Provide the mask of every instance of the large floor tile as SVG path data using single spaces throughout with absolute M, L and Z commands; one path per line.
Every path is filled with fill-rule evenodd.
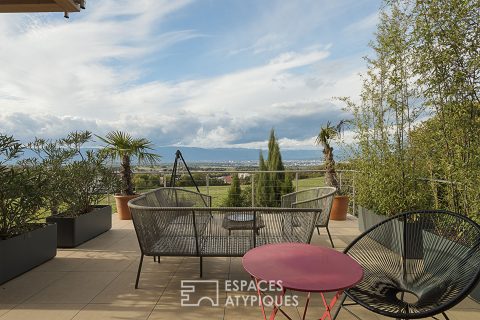
M 384 319 L 384 318 L 374 313 L 373 313 L 366 309 L 361 307 L 350 307 L 350 310 L 361 319 L 376 320 Z M 316 320 L 320 318 L 325 311 L 325 307 L 313 304 L 308 307 L 307 314 L 305 319 L 310 320 Z M 354 315 L 343 309 L 338 314 L 337 320 L 358 320 Z M 299 313 L 303 316 L 304 310 L 305 310 L 304 306 L 297 308 Z M 336 310 L 336 306 L 331 313 L 333 317 Z
M 242 264 L 242 259 L 238 257 L 233 257 L 232 259 L 231 257 L 230 270 L 230 274 L 247 274 Z
M 480 308 L 478 309 L 456 309 L 450 310 L 446 312 L 448 316 L 452 319 L 457 320 L 476 320 L 480 319 Z
M 226 292 L 225 287 L 225 280 L 251 281 L 250 275 L 244 271 L 240 257 L 209 257 L 204 259 L 204 276 L 199 278 L 199 257 L 161 257 L 161 264 L 154 262 L 152 257 L 145 257 L 138 290 L 133 289 L 140 255 L 132 221 L 120 221 L 114 218 L 112 230 L 76 248 L 59 250 L 56 258 L 45 264 L 5 284 L 0 286 L 0 320 L 9 319 L 95 319 L 262 319 L 260 306 L 242 302 L 256 296 L 256 292 L 246 290 L 239 292 Z M 201 307 L 187 307 L 182 305 L 182 280 L 219 280 L 218 307 L 212 307 L 210 300 L 201 300 Z M 359 234 L 355 221 L 350 219 L 342 222 L 331 222 L 330 228 L 337 250 L 341 250 Z M 480 320 L 480 305 L 468 298 L 447 313 L 452 320 Z M 216 288 L 205 287 L 198 285 L 194 293 L 189 293 L 187 302 L 193 303 L 205 297 L 216 298 Z M 323 304 L 319 295 L 314 295 L 311 302 L 307 319 L 317 319 L 323 312 Z M 298 294 L 299 306 L 295 308 L 284 308 L 294 319 L 304 312 L 305 294 Z M 351 309 L 363 319 L 381 320 L 386 318 L 374 314 L 361 307 L 355 307 Z M 327 235 L 323 233 L 319 236 L 315 233 L 312 240 L 312 244 L 330 247 Z M 357 319 L 343 309 L 337 319 L 342 320 Z M 239 300 L 232 305 L 230 299 L 237 296 Z M 276 319 L 287 319 L 279 313 Z
M 262 310 L 260 306 L 236 306 L 232 307 L 230 306 L 225 309 L 225 315 L 224 320 L 238 320 L 263 319 Z M 297 309 L 294 307 L 283 307 L 282 309 L 287 315 L 293 319 L 299 319 L 299 315 Z M 264 311 L 268 320 L 270 316 L 273 308 L 265 307 Z M 277 311 L 276 319 L 282 320 L 285 319 L 289 318 L 285 317 L 281 311 Z
M 155 305 L 134 305 L 112 304 L 89 304 L 74 317 L 73 320 L 116 320 L 123 319 L 140 320 L 144 320 L 148 318 L 152 311 Z
M 165 273 L 169 275 L 172 275 L 178 270 L 182 260 L 169 260 L 170 257 L 161 257 L 161 263 L 154 262 L 153 257 L 144 257 L 142 268 L 142 272 L 154 272 Z M 134 258 L 133 262 L 124 270 L 126 271 L 137 272 L 140 258 L 138 254 L 138 256 Z M 178 258 L 177 256 L 173 258 Z
M 467 297 L 458 304 L 455 308 L 458 309 L 476 309 L 480 311 L 480 303 L 475 301 L 469 297 Z
M 164 305 L 157 305 L 151 314 L 148 319 L 151 320 L 169 320 L 173 319 L 178 320 L 202 319 L 215 320 L 224 320 L 224 308 L 218 307 L 185 307 L 179 308 L 174 306 Z
M 102 257 L 104 258 L 89 259 L 82 264 L 78 265 L 79 266 L 74 267 L 72 271 L 106 271 L 119 272 L 123 271 L 127 268 L 133 263 L 133 259 L 123 258 L 112 258 Z
M 67 274 L 63 272 L 36 272 L 30 271 L 0 286 L 0 304 L 17 304 L 22 303 L 42 290 L 57 280 L 65 276 Z
M 114 272 L 70 272 L 61 279 L 55 282 L 26 301 L 30 303 L 88 303 L 106 287 L 118 274 Z
M 21 304 L 12 310 L 3 315 L 0 319 L 3 320 L 24 320 L 28 319 L 37 320 L 70 320 L 86 305 L 82 304 Z
M 136 272 L 122 272 L 119 276 L 112 281 L 104 290 L 95 297 L 92 303 L 103 303 L 122 304 L 126 305 L 133 304 L 156 304 L 162 295 L 170 280 L 170 276 L 160 273 L 141 273 L 141 281 L 138 290 L 134 288 L 136 276 Z
M 0 317 L 4 314 L 6 313 L 15 307 L 15 305 L 13 304 L 0 304 Z
M 65 272 L 74 271 L 74 270 L 88 261 L 87 257 L 79 257 L 75 252 L 71 252 L 69 255 L 62 257 L 63 256 L 58 256 L 51 260 L 50 260 L 33 270 L 33 272 L 46 272 L 44 271 L 53 272 Z
M 133 253 L 139 253 L 140 251 L 138 241 L 135 234 L 130 230 L 126 232 L 131 232 L 131 234 L 130 235 L 118 240 L 119 241 L 114 241 L 108 246 L 108 250 L 116 250 L 127 251 Z

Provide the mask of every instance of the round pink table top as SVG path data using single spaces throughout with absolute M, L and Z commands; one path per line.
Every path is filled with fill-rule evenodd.
M 243 257 L 242 261 L 244 269 L 251 275 L 259 280 L 270 281 L 281 281 L 284 288 L 298 291 L 311 292 L 329 292 L 342 290 L 351 287 L 360 282 L 363 276 L 363 270 L 357 262 L 347 255 L 329 248 L 320 247 L 307 244 L 297 243 L 282 243 L 278 244 L 270 244 L 261 246 L 248 251 Z

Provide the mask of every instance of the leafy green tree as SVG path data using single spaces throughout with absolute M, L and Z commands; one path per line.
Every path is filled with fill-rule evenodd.
M 441 204 L 445 208 L 468 213 L 474 219 L 480 222 L 480 194 L 477 189 L 480 184 L 480 114 L 480 61 L 479 57 L 480 47 L 480 0 L 453 1 L 441 0 L 427 0 L 416 3 L 413 10 L 414 22 L 412 37 L 415 47 L 415 71 L 418 75 L 415 82 L 422 90 L 424 104 L 434 116 L 417 128 L 414 143 L 429 148 L 415 148 L 422 156 L 421 164 L 427 171 L 430 178 L 451 181 L 456 187 L 450 186 L 447 190 L 457 190 L 457 192 L 449 191 L 450 202 Z
M 390 215 L 403 211 L 424 208 L 427 201 L 419 186 L 419 179 L 422 175 L 421 169 L 415 165 L 419 156 L 409 150 L 409 136 L 416 122 L 424 115 L 424 106 L 415 102 L 419 100 L 419 93 L 411 82 L 414 76 L 411 33 L 412 25 L 411 7 L 393 0 L 381 13 L 375 39 L 371 45 L 375 55 L 367 59 L 368 70 L 364 76 L 360 104 L 355 104 L 347 99 L 343 99 L 354 117 L 353 122 L 358 144 L 353 151 L 353 162 L 356 169 L 361 171 L 356 184 L 356 192 L 357 202 L 381 214 Z
M 375 55 L 367 60 L 368 70 L 364 78 L 360 104 L 354 104 L 346 98 L 347 105 L 353 114 L 358 146 L 353 150 L 355 167 L 363 173 L 358 176 L 356 192 L 358 203 L 385 215 L 405 210 L 432 208 L 442 208 L 466 213 L 475 220 L 480 221 L 480 194 L 477 189 L 480 181 L 480 83 L 477 78 L 480 73 L 480 61 L 477 56 L 480 49 L 479 35 L 480 5 L 479 0 L 443 0 L 409 1 L 391 0 L 385 2 L 372 46 Z M 450 181 L 446 185 L 438 180 Z

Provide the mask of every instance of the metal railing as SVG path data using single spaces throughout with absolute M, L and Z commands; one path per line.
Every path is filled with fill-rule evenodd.
M 274 173 L 281 173 L 290 175 L 293 187 L 293 191 L 298 191 L 310 188 L 324 186 L 324 180 L 325 170 L 303 169 L 299 170 L 269 171 L 247 170 L 191 170 L 200 191 L 213 197 L 213 207 L 220 207 L 226 199 L 232 176 L 238 174 L 241 184 L 242 194 L 237 195 L 248 198 L 248 202 L 243 205 L 254 207 L 259 205 L 257 202 L 256 185 L 261 177 Z M 171 171 L 163 170 L 146 170 L 133 172 L 136 192 L 143 192 L 160 187 L 165 187 L 169 186 L 171 177 Z M 355 177 L 356 171 L 352 170 L 337 170 L 337 176 L 343 193 L 350 196 L 349 209 L 350 214 L 356 215 L 355 190 Z M 176 180 L 176 186 L 194 190 L 194 187 L 186 172 L 178 170 Z M 273 186 L 268 183 L 268 179 L 261 184 L 267 188 Z

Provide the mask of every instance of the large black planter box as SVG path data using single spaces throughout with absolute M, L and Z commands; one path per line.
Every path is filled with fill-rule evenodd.
M 47 222 L 57 224 L 57 246 L 60 248 L 70 248 L 75 247 L 107 231 L 111 229 L 112 225 L 112 211 L 111 206 L 106 205 L 104 206 L 95 206 L 95 209 L 91 212 L 74 217 L 56 216 L 47 217 Z
M 404 254 L 407 259 L 421 259 L 423 256 L 423 238 L 422 229 L 419 225 L 407 223 L 406 226 L 404 221 L 393 221 L 393 223 L 385 224 L 378 228 L 370 234 L 370 237 L 387 248 L 401 255 Z M 376 214 L 371 210 L 361 207 L 358 208 L 359 215 L 359 230 L 363 232 L 389 218 L 389 217 Z M 403 239 L 403 237 L 410 239 L 417 239 L 418 242 L 410 245 L 404 251 L 402 242 L 394 241 L 391 239 Z
M 0 240 L 0 284 L 1 284 L 39 265 L 51 259 L 56 256 L 57 239 L 57 227 L 53 224 L 47 224 L 27 233 L 11 238 L 4 240 Z
M 373 210 L 372 210 L 359 206 L 358 209 L 358 216 L 359 228 L 360 232 L 364 232 L 373 226 L 387 219 L 389 217 L 376 214 Z

